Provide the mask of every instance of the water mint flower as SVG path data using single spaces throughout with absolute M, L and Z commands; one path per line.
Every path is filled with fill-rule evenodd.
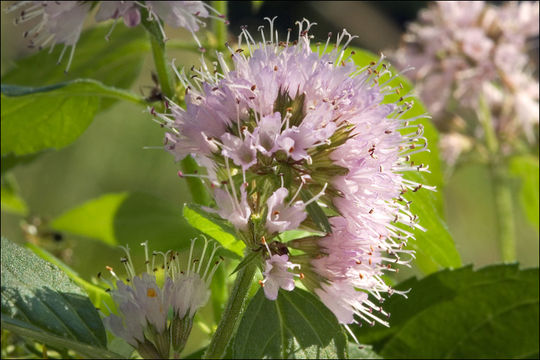
M 147 10 L 149 16 L 148 20 L 156 22 L 163 36 L 164 40 L 167 40 L 161 21 L 170 26 L 176 28 L 182 27 L 188 30 L 193 36 L 198 45 L 202 48 L 200 41 L 196 35 L 201 26 L 206 26 L 205 22 L 200 19 L 207 18 L 214 18 L 225 21 L 223 16 L 210 6 L 201 1 L 147 1 L 143 3 L 138 1 L 104 1 L 100 3 L 100 8 L 96 16 L 96 21 L 104 21 L 110 19 L 114 19 L 116 24 L 116 19 L 123 18 L 125 24 L 130 27 L 137 26 L 141 21 L 141 7 Z
M 285 254 L 281 255 L 276 254 L 272 255 L 270 249 L 265 240 L 264 243 L 270 257 L 265 263 L 265 269 L 263 272 L 264 279 L 260 283 L 263 288 L 266 297 L 271 300 L 276 300 L 277 298 L 279 289 L 281 288 L 287 291 L 292 291 L 295 287 L 294 276 L 299 277 L 300 275 L 288 271 L 288 269 L 292 269 L 299 268 L 300 266 L 289 261 L 289 257 Z
M 195 241 L 193 240 L 191 246 L 187 269 L 183 272 L 179 260 L 178 253 L 170 251 L 166 253 L 153 252 L 151 260 L 148 255 L 148 249 L 147 242 L 140 244 L 145 247 L 146 261 L 146 271 L 140 275 L 137 275 L 131 259 L 130 251 L 127 247 L 123 247 L 127 257 L 121 259 L 126 269 L 127 277 L 125 282 L 121 280 L 111 267 L 107 268 L 116 281 L 114 285 L 106 279 L 100 278 L 110 285 L 111 295 L 119 311 L 119 316 L 109 311 L 110 315 L 104 318 L 104 324 L 113 334 L 124 339 L 127 343 L 137 349 L 143 358 L 168 358 L 171 347 L 177 353 L 181 352 L 191 330 L 194 313 L 206 304 L 210 295 L 209 285 L 219 262 L 211 263 L 217 248 L 216 246 L 205 260 L 208 244 L 206 240 L 200 260 L 192 260 Z M 162 257 L 163 281 L 158 281 L 155 274 L 161 268 L 157 265 L 156 258 Z M 173 314 L 171 319 L 169 311 Z
M 406 74 L 416 83 L 420 96 L 434 117 L 435 122 L 441 130 L 443 143 L 460 146 L 459 150 L 448 146 L 442 147 L 442 154 L 450 165 L 456 162 L 456 155 L 469 149 L 468 143 L 478 144 L 474 139 L 483 139 L 485 130 L 479 119 L 485 118 L 485 109 L 490 115 L 490 125 L 494 130 L 501 145 L 502 152 L 508 154 L 518 147 L 517 141 L 524 139 L 531 143 L 536 142 L 539 119 L 539 106 L 538 81 L 530 67 L 528 40 L 539 35 L 538 15 L 539 11 L 539 2 L 507 2 L 500 6 L 482 2 L 441 2 L 433 3 L 419 14 L 418 21 L 410 25 L 400 47 L 393 55 L 400 67 L 415 67 Z M 468 140 L 457 142 L 454 133 L 460 133 Z M 451 135 L 453 139 L 444 139 Z
M 304 221 L 307 216 L 305 209 L 305 204 L 301 201 L 294 201 L 294 196 L 288 203 L 284 200 L 289 196 L 289 192 L 285 187 L 280 187 L 268 198 L 267 202 L 268 212 L 266 220 L 266 227 L 270 233 L 275 233 L 273 232 L 281 233 L 288 230 L 292 230 L 298 228 L 300 224 Z
M 327 305 L 342 324 L 377 321 L 371 313 L 375 308 L 384 319 L 386 313 L 374 305 L 373 300 L 382 301 L 384 295 L 395 292 L 381 280 L 385 271 L 395 271 L 394 264 L 409 264 L 414 254 L 402 247 L 413 236 L 407 227 L 423 229 L 409 209 L 408 195 L 421 189 L 422 185 L 403 179 L 404 171 L 428 171 L 427 165 L 411 163 L 411 156 L 428 148 L 422 125 L 414 125 L 414 119 L 402 118 L 413 105 L 405 97 L 394 103 L 384 103 L 385 96 L 401 91 L 388 85 L 393 76 L 383 58 L 363 68 L 355 66 L 346 49 L 353 37 L 345 31 L 338 34 L 336 44 L 329 53 L 330 36 L 325 44 L 313 51 L 309 30 L 313 24 L 305 20 L 298 22 L 298 36 L 292 39 L 292 30 L 281 38 L 273 29 L 273 20 L 269 20 L 270 33 L 260 30 L 262 41 L 257 41 L 244 27 L 238 41 L 238 49 L 229 48 L 232 66 L 227 63 L 223 54 L 216 53 L 217 60 L 211 67 L 203 58 L 200 68 L 193 68 L 189 74 L 174 67 L 182 87 L 186 105 L 184 109 L 169 101 L 169 113 L 155 115 L 155 121 L 167 128 L 164 148 L 179 160 L 190 154 L 206 169 L 206 174 L 181 174 L 200 178 L 214 194 L 215 204 L 206 210 L 216 212 L 235 227 L 238 238 L 244 241 L 250 251 L 259 252 L 265 296 L 275 301 L 280 289 L 293 291 L 297 277 Z M 314 236 L 282 243 L 280 233 L 298 228 L 309 230 Z M 327 214 L 332 232 L 320 223 L 322 211 Z M 289 247 L 300 251 L 291 253 Z
M 95 19 L 99 22 L 111 19 L 117 20 L 119 18 L 123 18 L 125 25 L 129 27 L 133 27 L 139 25 L 141 19 L 141 15 L 138 4 L 134 1 L 105 1 L 101 3 L 98 11 L 96 14 Z
M 59 64 L 62 60 L 67 48 L 71 47 L 69 58 L 65 71 L 68 71 L 72 61 L 75 50 L 76 44 L 79 39 L 85 17 L 90 10 L 91 6 L 90 2 L 68 1 L 20 1 L 8 8 L 8 12 L 20 10 L 19 15 L 15 20 L 15 24 L 19 24 L 24 23 L 32 19 L 39 18 L 39 23 L 32 28 L 24 32 L 23 36 L 29 40 L 29 47 L 35 47 L 42 48 L 50 45 L 51 52 L 56 44 L 65 44 L 58 61 Z
M 66 72 L 69 70 L 82 29 L 83 24 L 94 3 L 99 3 L 99 8 L 94 19 L 99 22 L 111 19 L 116 20 L 106 37 L 108 39 L 118 19 L 122 18 L 126 26 L 131 27 L 139 25 L 141 21 L 141 8 L 145 9 L 149 15 L 149 21 L 155 21 L 162 33 L 164 39 L 168 40 L 163 28 L 162 21 L 168 25 L 175 28 L 181 27 L 187 29 L 192 34 L 194 39 L 202 50 L 202 45 L 196 34 L 200 27 L 206 25 L 202 19 L 207 18 L 213 18 L 226 21 L 223 16 L 210 6 L 201 1 L 103 1 L 99 2 L 83 1 L 19 1 L 8 8 L 7 12 L 20 11 L 19 15 L 15 20 L 15 24 L 21 24 L 35 18 L 40 18 L 39 23 L 32 28 L 24 32 L 24 37 L 29 39 L 29 46 L 41 48 L 50 45 L 52 50 L 56 44 L 65 44 L 57 63 L 62 61 L 67 48 L 71 47 L 69 58 L 66 68 Z

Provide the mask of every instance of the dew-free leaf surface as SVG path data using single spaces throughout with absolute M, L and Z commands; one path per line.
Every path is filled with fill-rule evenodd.
M 539 269 L 519 270 L 517 264 L 491 266 L 475 271 L 469 266 L 454 270 L 445 270 L 431 275 L 421 280 L 414 278 L 399 284 L 396 288 L 400 290 L 411 289 L 406 299 L 398 295 L 393 296 L 383 304 L 384 309 L 391 313 L 389 328 L 377 325 L 373 327 L 365 326 L 354 330 L 362 343 L 372 344 L 376 352 L 384 358 L 525 358 L 539 353 Z
M 84 292 L 57 267 L 45 261 L 29 251 L 2 237 L 1 244 L 1 288 L 2 328 L 56 347 L 76 350 L 85 356 L 96 357 L 94 356 L 115 357 L 105 349 L 107 342 L 105 331 L 100 316 Z
M 346 354 L 347 339 L 335 316 L 313 294 L 298 288 L 291 292 L 280 290 L 277 300 L 273 301 L 266 299 L 262 287 L 252 299 L 242 319 L 233 343 L 233 358 L 344 358 Z

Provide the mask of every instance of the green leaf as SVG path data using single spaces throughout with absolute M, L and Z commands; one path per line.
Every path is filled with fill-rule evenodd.
M 109 315 L 109 309 L 116 313 L 116 306 L 109 292 L 104 289 L 85 280 L 76 272 L 57 258 L 45 250 L 38 246 L 31 243 L 26 243 L 25 246 L 41 258 L 55 265 L 59 268 L 72 280 L 78 285 L 85 290 L 93 304 L 101 310 L 105 315 Z
M 125 358 L 119 354 L 109 351 L 103 348 L 83 343 L 46 332 L 39 328 L 22 321 L 1 314 L 1 320 L 2 330 L 10 331 L 24 337 L 30 338 L 57 348 L 62 348 L 71 349 L 75 351 L 79 354 L 87 358 L 109 358 L 114 359 Z
M 322 231 L 326 233 L 331 233 L 332 229 L 327 216 L 320 206 L 318 205 L 316 201 L 312 201 L 311 203 L 306 206 L 306 209 L 311 218 L 319 228 Z M 307 202 L 315 197 L 308 189 L 303 188 L 300 192 L 301 197 L 304 202 Z
M 348 350 L 349 358 L 354 359 L 382 359 L 382 357 L 375 352 L 371 346 L 361 345 L 360 346 L 354 343 L 349 342 L 348 345 Z
M 5 155 L 9 153 L 16 155 L 25 155 L 35 153 L 48 148 L 61 148 L 70 144 L 78 138 L 90 124 L 99 106 L 99 98 L 94 96 L 74 96 L 67 93 L 63 89 L 27 96 L 8 97 L 1 93 L 1 154 Z
M 32 154 L 51 148 L 59 149 L 72 143 L 85 131 L 92 121 L 98 109 L 101 98 L 121 98 L 143 103 L 142 99 L 125 91 L 106 86 L 94 80 L 84 79 L 72 81 L 39 88 L 24 87 L 11 85 L 2 85 L 1 106 L 1 152 L 2 156 L 12 153 L 17 156 Z
M 471 266 L 453 270 L 445 270 L 431 275 L 421 280 L 413 279 L 407 280 L 395 288 L 402 290 L 411 289 L 408 300 L 398 295 L 391 297 L 384 305 L 385 310 L 391 312 L 390 328 L 379 326 L 368 328 L 358 328 L 356 333 L 361 342 L 372 344 L 375 350 L 384 358 L 524 358 L 539 353 L 539 269 L 519 270 L 517 265 L 497 265 L 474 271 Z
M 166 251 L 170 249 L 180 250 L 190 247 L 190 240 L 199 234 L 190 228 L 183 218 L 180 206 L 173 205 L 167 201 L 145 193 L 131 193 L 126 192 L 107 194 L 89 201 L 62 214 L 51 222 L 51 227 L 59 231 L 63 231 L 74 234 L 98 239 L 110 245 L 123 245 L 128 244 L 133 252 L 143 252 L 142 247 L 138 245 L 148 239 L 153 250 Z
M 81 343 L 106 350 L 106 333 L 99 315 L 94 307 L 82 290 L 77 286 L 57 267 L 41 259 L 36 255 L 2 237 L 1 243 L 2 317 L 2 328 L 5 324 L 11 325 L 13 331 L 36 339 L 36 333 L 45 335 L 38 340 L 55 345 L 70 348 L 67 343 L 63 345 L 48 337 L 64 339 L 69 342 Z
M 14 177 L 9 174 L 5 175 L 7 176 L 2 176 L 1 181 L 1 207 L 2 211 L 5 211 L 20 215 L 26 216 L 28 212 L 27 206 L 23 199 L 19 197 L 18 192 L 18 187 Z
M 237 255 L 235 257 L 239 259 L 243 257 L 243 249 L 245 248 L 245 244 L 236 238 L 236 231 L 222 219 L 215 215 L 204 211 L 199 205 L 193 204 L 185 204 L 183 210 L 184 217 L 190 225 L 219 242 L 224 248 Z
M 281 291 L 276 301 L 268 300 L 265 296 L 262 287 L 251 301 L 242 319 L 233 343 L 233 358 L 344 358 L 346 353 L 346 346 L 347 342 L 345 334 L 331 311 L 309 292 L 298 288 L 291 292 Z
M 6 155 L 2 155 L 0 165 L 1 169 L 1 173 L 2 177 L 6 172 L 19 165 L 27 164 L 31 162 L 41 155 L 47 151 L 42 152 L 28 155 L 20 156 L 16 156 L 12 153 Z
M 29 57 L 17 61 L 14 67 L 2 77 L 2 84 L 7 83 L 28 86 L 39 86 L 50 85 L 80 78 L 91 78 L 99 81 L 107 85 L 125 89 L 130 87 L 138 77 L 144 58 L 149 50 L 149 45 L 142 27 L 129 28 L 119 23 L 110 36 L 110 42 L 104 39 L 110 28 L 111 24 L 103 24 L 92 28 L 83 32 L 78 42 L 74 57 L 68 74 L 64 74 L 65 64 L 56 65 L 63 46 L 57 46 L 51 54 L 46 51 L 41 51 Z
M 529 221 L 535 226 L 538 231 L 539 227 L 539 166 L 539 162 L 537 157 L 524 155 L 526 156 L 516 156 L 510 159 L 509 165 L 510 173 L 520 178 L 521 182 L 520 197 L 521 203 Z

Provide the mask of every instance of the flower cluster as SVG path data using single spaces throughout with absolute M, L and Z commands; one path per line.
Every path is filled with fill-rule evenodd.
M 212 262 L 217 249 L 216 245 L 205 262 L 205 257 L 208 246 L 206 239 L 201 259 L 192 259 L 195 241 L 192 241 L 187 267 L 183 272 L 180 264 L 179 253 L 172 251 L 165 253 L 153 251 L 151 259 L 149 258 L 147 242 L 140 244 L 145 247 L 146 264 L 146 271 L 138 276 L 131 260 L 129 249 L 122 247 L 126 253 L 126 257 L 120 260 L 125 266 L 127 275 L 126 282 L 122 281 L 111 267 L 107 268 L 116 281 L 115 285 L 100 275 L 97 275 L 112 288 L 111 294 L 121 316 L 116 315 L 109 309 L 110 315 L 104 318 L 105 325 L 113 334 L 123 339 L 137 350 L 145 358 L 168 358 L 171 349 L 178 354 L 182 351 L 192 327 L 195 312 L 206 304 L 210 295 L 209 285 L 220 261 Z M 156 257 L 163 257 L 161 268 L 157 264 Z M 172 318 L 168 314 L 172 310 Z M 156 275 L 163 273 L 162 277 Z
M 270 24 L 269 37 L 260 26 L 262 41 L 258 43 L 246 29 L 242 28 L 237 51 L 229 47 L 233 64 L 232 70 L 221 53 L 217 53 L 217 61 L 210 68 L 203 58 L 201 67 L 177 73 L 185 92 L 185 109 L 169 101 L 167 114 L 153 113 L 156 121 L 166 128 L 165 147 L 178 161 L 190 154 L 206 169 L 206 174 L 178 174 L 183 177 L 196 176 L 203 180 L 214 195 L 215 207 L 207 208 L 230 222 L 250 250 L 262 252 L 263 279 L 261 283 L 268 299 L 276 299 L 279 288 L 292 291 L 296 276 L 326 304 L 343 324 L 355 323 L 359 320 L 385 322 L 371 312 L 380 309 L 369 298 L 369 294 L 382 301 L 382 293 L 393 293 L 381 278 L 383 271 L 394 271 L 393 263 L 408 263 L 412 257 L 401 259 L 402 254 L 413 255 L 402 247 L 413 234 L 404 228 L 420 228 L 417 217 L 411 214 L 404 193 L 417 191 L 422 185 L 403 179 L 404 171 L 427 171 L 427 165 L 412 165 L 410 156 L 427 148 L 422 126 L 411 124 L 415 119 L 403 119 L 412 104 L 403 97 L 393 103 L 384 103 L 385 96 L 400 91 L 388 84 L 393 77 L 383 59 L 360 69 L 355 65 L 346 49 L 353 37 L 343 30 L 332 49 L 330 33 L 326 42 L 313 51 L 309 31 L 312 24 L 305 20 L 298 22 L 298 38 L 291 40 L 291 29 L 281 42 L 273 28 L 273 20 L 268 19 Z M 308 229 L 313 236 L 282 243 L 279 234 L 298 228 Z
M 467 2 L 441 1 L 420 12 L 418 21 L 410 25 L 400 47 L 393 56 L 401 67 L 415 67 L 408 74 L 415 82 L 420 95 L 442 131 L 450 139 L 444 139 L 442 149 L 448 163 L 454 163 L 461 151 L 469 148 L 470 139 L 482 135 L 485 130 L 481 128 L 480 121 L 465 122 L 471 118 L 470 111 L 488 108 L 491 113 L 492 125 L 498 137 L 505 143 L 510 143 L 523 134 L 530 143 L 535 140 L 535 128 L 539 121 L 539 84 L 529 69 L 528 40 L 539 35 L 539 2 L 507 2 L 500 7 L 482 2 Z M 472 113 L 480 117 L 485 115 Z
M 32 28 L 24 32 L 24 37 L 29 39 L 31 48 L 37 46 L 41 49 L 50 44 L 52 50 L 56 44 L 65 44 L 58 62 L 60 63 L 67 48 L 71 46 L 71 50 L 66 71 L 69 70 L 77 42 L 80 36 L 83 24 L 87 15 L 95 4 L 90 1 L 20 1 L 8 8 L 8 12 L 20 10 L 19 16 L 15 20 L 16 25 L 39 17 L 39 22 Z M 141 24 L 141 12 L 147 15 L 149 21 L 155 21 L 161 32 L 164 40 L 167 40 L 163 27 L 162 22 L 174 28 L 182 27 L 191 32 L 199 47 L 203 49 L 201 44 L 196 34 L 200 27 L 205 25 L 201 18 L 213 18 L 224 19 L 223 15 L 219 14 L 215 9 L 201 1 L 101 1 L 94 19 L 98 22 L 114 19 L 114 23 L 106 37 L 107 39 L 114 28 L 118 19 L 122 18 L 126 26 L 133 27 Z

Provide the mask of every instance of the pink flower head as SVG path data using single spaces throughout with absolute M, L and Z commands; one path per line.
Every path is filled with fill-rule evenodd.
M 483 140 L 484 126 L 475 118 L 483 118 L 481 106 L 488 106 L 492 125 L 503 148 L 514 147 L 516 138 L 523 137 L 533 144 L 538 134 L 533 129 L 538 126 L 539 100 L 537 91 L 523 91 L 523 89 L 538 89 L 538 81 L 529 68 L 530 62 L 527 43 L 529 38 L 538 36 L 539 31 L 538 20 L 539 2 L 507 2 L 499 7 L 485 2 L 467 2 L 440 1 L 433 3 L 420 13 L 418 21 L 410 25 L 401 46 L 393 55 L 401 67 L 414 67 L 406 74 L 415 82 L 421 98 L 428 108 L 443 133 L 460 129 L 466 138 Z
M 229 133 L 225 133 L 221 138 L 223 146 L 222 147 L 222 154 L 227 157 L 233 160 L 236 165 L 241 166 L 244 171 L 246 170 L 257 162 L 256 155 L 256 149 L 250 134 L 244 134 L 244 140 Z
M 332 310 L 340 322 L 346 324 L 374 320 L 371 311 L 386 315 L 370 299 L 379 300 L 394 291 L 382 281 L 383 271 L 394 271 L 393 264 L 409 264 L 414 254 L 402 247 L 413 234 L 402 227 L 422 228 L 404 198 L 423 187 L 402 177 L 404 171 L 428 171 L 427 164 L 412 164 L 411 155 L 427 150 L 427 140 L 423 135 L 423 127 L 404 117 L 413 104 L 403 99 L 393 103 L 385 103 L 386 96 L 400 90 L 390 86 L 387 80 L 393 75 L 382 59 L 362 68 L 356 66 L 345 51 L 353 37 L 345 31 L 337 35 L 336 46 L 329 53 L 330 39 L 316 51 L 311 47 L 309 29 L 314 25 L 306 20 L 298 22 L 298 37 L 293 40 L 290 33 L 279 39 L 273 28 L 271 19 L 269 34 L 261 27 L 260 43 L 243 27 L 236 50 L 230 48 L 233 65 L 229 66 L 220 52 L 217 56 L 220 74 L 204 63 L 189 76 L 182 70 L 176 73 L 186 92 L 186 110 L 179 110 L 172 104 L 170 114 L 155 114 L 168 129 L 166 149 L 181 159 L 183 154 L 192 154 L 209 175 L 199 175 L 213 191 L 217 209 L 211 209 L 236 227 L 238 236 L 253 251 L 261 251 L 261 241 L 268 250 L 262 257 L 264 267 L 262 283 L 266 297 L 276 300 L 279 288 L 292 291 L 296 275 Z M 282 243 L 281 233 L 300 228 L 317 235 Z M 289 271 L 302 266 L 303 276 Z M 287 252 L 289 247 L 304 253 Z
M 263 282 L 263 287 L 266 297 L 271 300 L 277 300 L 279 287 L 287 291 L 291 291 L 295 288 L 294 277 L 295 274 L 289 272 L 288 269 L 293 269 L 301 265 L 291 263 L 287 255 L 278 255 L 274 254 L 270 259 L 266 261 L 266 266 L 263 274 L 265 278 Z
M 124 19 L 124 23 L 130 27 L 137 26 L 141 20 L 141 7 L 145 8 L 149 16 L 149 20 L 155 20 L 162 33 L 164 40 L 168 40 L 161 23 L 161 21 L 174 28 L 184 28 L 191 32 L 198 45 L 202 48 L 200 41 L 195 33 L 200 29 L 200 26 L 207 26 L 202 19 L 210 17 L 225 21 L 223 16 L 210 6 L 201 1 L 147 1 L 143 3 L 135 1 L 102 1 L 96 17 L 96 21 L 104 21 L 110 19 L 116 20 L 121 17 Z
M 277 146 L 276 142 L 281 132 L 281 115 L 279 112 L 275 112 L 275 113 L 268 115 L 262 117 L 260 121 L 258 126 L 253 134 L 254 144 L 258 151 L 263 155 L 270 156 L 277 150 Z
M 287 270 L 301 267 L 299 264 L 294 264 L 289 261 L 289 257 L 285 254 L 281 255 L 276 254 L 272 255 L 270 249 L 265 241 L 264 243 L 270 257 L 265 264 L 265 269 L 263 272 L 264 279 L 260 282 L 263 287 L 265 295 L 269 300 L 276 300 L 277 298 L 279 289 L 281 288 L 287 291 L 292 291 L 295 287 L 294 277 L 301 276 L 298 274 L 292 273 Z
M 251 213 L 251 209 L 247 201 L 247 197 L 246 186 L 240 186 L 240 199 L 237 198 L 237 195 L 233 188 L 233 193 L 231 194 L 228 190 L 224 190 L 217 188 L 213 191 L 218 209 L 217 213 L 223 218 L 228 220 L 236 227 L 241 230 L 246 230 Z
M 65 44 L 58 61 L 60 63 L 65 53 L 67 47 L 71 47 L 68 63 L 66 68 L 66 72 L 68 71 L 72 61 L 76 44 L 80 36 L 85 17 L 90 10 L 91 6 L 90 2 L 68 1 L 20 1 L 8 8 L 8 12 L 14 11 L 24 7 L 19 16 L 15 19 L 15 24 L 23 23 L 34 18 L 40 18 L 39 23 L 32 28 L 24 32 L 24 37 L 29 39 L 31 48 L 37 46 L 41 49 L 46 46 L 50 45 L 52 50 L 56 44 Z
M 111 267 L 107 267 L 111 274 L 116 280 L 115 287 L 108 279 L 100 278 L 112 288 L 111 295 L 119 311 L 119 316 L 111 313 L 103 319 L 105 326 L 115 335 L 122 338 L 129 344 L 140 351 L 143 357 L 156 356 L 168 358 L 170 344 L 163 341 L 169 341 L 169 334 L 173 323 L 182 322 L 186 318 L 190 319 L 187 323 L 185 330 L 189 332 L 191 328 L 191 320 L 197 310 L 206 304 L 210 295 L 209 284 L 220 262 L 211 265 L 217 249 L 215 245 L 207 260 L 205 257 L 208 246 L 206 239 L 200 261 L 192 261 L 195 240 L 192 240 L 187 269 L 181 270 L 178 253 L 170 251 L 166 253 L 154 252 L 150 261 L 149 257 L 147 243 L 141 244 L 145 247 L 146 261 L 146 271 L 137 276 L 131 260 L 129 249 L 122 247 L 126 253 L 126 257 L 121 260 L 127 270 L 127 283 L 121 280 Z M 154 273 L 158 269 L 154 266 L 156 256 L 163 256 L 164 284 L 159 286 Z M 178 349 L 184 345 L 173 341 L 173 348 Z M 174 314 L 173 321 L 169 321 L 169 310 Z
M 100 7 L 95 17 L 96 21 L 100 22 L 105 20 L 123 18 L 125 25 L 129 27 L 133 27 L 139 25 L 141 18 L 140 10 L 138 6 L 135 1 L 104 1 L 100 3 Z

